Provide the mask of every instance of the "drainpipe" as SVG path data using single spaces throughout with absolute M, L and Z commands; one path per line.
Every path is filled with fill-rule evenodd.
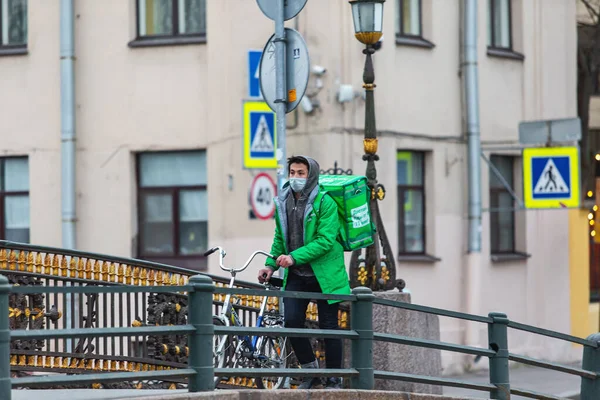
M 75 99 L 74 76 L 74 0 L 60 0 L 60 53 L 61 93 L 61 198 L 62 220 L 62 247 L 69 249 L 76 249 L 76 228 L 75 223 L 76 219 L 75 204 L 76 199 L 75 186 Z M 71 307 L 67 306 L 65 312 L 65 319 L 66 327 L 70 329 L 72 322 Z M 77 299 L 70 294 L 66 294 L 67 305 L 74 303 L 75 307 L 74 315 L 78 315 Z M 70 352 L 72 341 L 67 341 L 67 347 Z
M 462 61 L 461 65 L 464 95 L 464 111 L 465 125 L 468 144 L 468 249 L 465 276 L 466 289 L 465 293 L 466 297 L 465 302 L 467 312 L 479 314 L 481 271 L 481 235 L 482 213 L 481 186 L 481 154 L 479 108 L 478 67 L 478 7 L 477 0 L 463 0 L 462 15 L 463 30 L 462 35 Z M 467 324 L 465 332 L 465 343 L 474 345 L 478 343 L 478 332 L 474 324 Z

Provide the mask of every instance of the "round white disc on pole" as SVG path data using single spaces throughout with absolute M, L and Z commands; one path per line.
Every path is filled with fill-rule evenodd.
M 259 173 L 253 180 L 250 191 L 250 197 L 252 210 L 257 218 L 264 220 L 272 218 L 275 212 L 275 207 L 274 198 L 277 192 L 275 183 L 269 175 L 265 173 Z
M 279 0 L 284 2 L 284 20 L 288 20 L 293 18 L 303 9 L 306 4 L 308 0 Z M 265 16 L 272 20 L 276 19 L 277 6 L 276 2 L 277 0 L 257 0 L 258 5 L 261 10 Z
M 286 38 L 286 89 L 287 93 L 286 104 L 286 113 L 293 111 L 298 105 L 302 99 L 306 91 L 308 84 L 310 72 L 310 61 L 307 47 L 305 42 L 300 33 L 293 29 L 289 28 L 285 28 Z M 261 91 L 265 100 L 271 109 L 275 112 L 276 88 L 276 55 L 274 38 L 274 34 L 269 40 L 264 48 L 260 63 L 259 72 L 259 76 Z

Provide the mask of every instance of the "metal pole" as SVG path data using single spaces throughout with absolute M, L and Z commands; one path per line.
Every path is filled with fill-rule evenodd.
M 467 167 L 468 185 L 468 227 L 466 260 L 463 272 L 463 285 L 464 301 L 466 312 L 478 315 L 481 302 L 481 239 L 482 217 L 481 186 L 481 153 L 478 88 L 478 57 L 477 48 L 478 26 L 477 22 L 478 8 L 478 0 L 462 0 L 461 5 L 462 28 L 461 49 L 461 74 L 463 83 L 464 109 L 464 127 L 466 132 L 468 144 L 467 153 L 468 163 Z M 464 344 L 471 346 L 479 346 L 479 333 L 474 324 L 469 324 L 463 323 Z M 470 362 L 470 356 L 466 355 L 466 363 Z
M 351 345 L 352 363 L 352 367 L 358 371 L 359 375 L 352 378 L 352 387 L 355 389 L 372 390 L 374 386 L 373 347 L 373 328 L 372 324 L 373 318 L 373 301 L 375 297 L 370 289 L 365 287 L 356 287 L 351 291 L 357 297 L 356 301 L 352 304 L 351 313 L 351 329 L 357 332 L 360 338 L 353 339 Z
M 494 356 L 489 358 L 489 372 L 491 384 L 495 385 L 496 389 L 491 392 L 491 398 L 499 400 L 510 400 L 509 357 L 507 333 L 507 329 L 509 321 L 506 315 L 502 313 L 493 313 L 487 314 L 494 321 L 488 325 L 488 338 L 489 348 L 497 352 Z
M 277 0 L 277 12 L 275 20 L 275 35 L 274 39 L 275 47 L 276 77 L 276 121 L 277 143 L 276 157 L 278 166 L 277 177 L 278 190 L 281 190 L 287 178 L 287 171 L 286 166 L 287 162 L 286 147 L 286 122 L 287 100 L 286 75 L 286 37 L 284 23 L 284 4 L 285 0 Z
M 285 19 L 284 8 L 285 0 L 277 0 L 277 12 L 275 20 L 275 35 L 274 39 L 275 47 L 276 85 L 276 98 L 275 102 L 276 114 L 276 121 L 277 143 L 276 156 L 278 168 L 277 173 L 277 183 L 278 193 L 280 192 L 287 178 L 286 132 L 287 91 L 286 84 L 286 37 L 284 23 Z M 283 277 L 284 273 L 281 267 L 278 271 L 278 276 Z M 283 307 L 283 300 L 281 304 Z
M 468 237 L 468 252 L 481 253 L 481 223 L 482 219 L 481 182 L 481 164 L 480 160 L 481 148 L 480 135 L 478 73 L 477 38 L 478 27 L 477 22 L 477 0 L 464 0 L 464 15 L 463 60 L 462 64 L 464 89 L 466 98 L 466 126 L 468 142 L 468 217 L 469 224 Z
M 75 117 L 74 52 L 74 0 L 61 0 L 60 5 L 60 60 L 61 82 L 61 196 L 62 218 L 62 244 L 64 248 L 75 249 L 76 245 L 76 234 L 75 223 L 76 219 L 75 204 L 76 200 L 75 185 Z M 74 304 L 75 317 L 78 315 L 78 304 L 77 297 L 67 293 L 66 298 L 67 310 L 64 309 L 66 328 L 72 327 L 71 303 Z M 72 347 L 72 340 L 66 340 L 68 352 Z M 73 327 L 78 328 L 78 324 Z
M 214 328 L 212 321 L 212 311 L 214 286 L 211 278 L 203 275 L 194 275 L 189 280 L 189 285 L 193 287 L 189 294 L 188 321 L 196 330 L 188 336 L 189 356 L 189 367 L 195 370 L 197 373 L 189 378 L 189 392 L 210 391 L 214 390 L 213 340 Z
M 600 348 L 593 348 L 589 346 L 585 346 L 583 352 L 582 369 L 600 374 Z M 591 379 L 582 377 L 580 394 L 582 399 L 596 399 L 600 398 L 600 379 Z M 600 333 L 596 333 L 587 337 L 587 339 L 600 344 Z
M 8 279 L 4 276 L 0 275 L 0 399 L 7 400 L 11 400 L 11 387 L 10 364 L 10 345 L 9 312 L 9 293 L 11 289 Z

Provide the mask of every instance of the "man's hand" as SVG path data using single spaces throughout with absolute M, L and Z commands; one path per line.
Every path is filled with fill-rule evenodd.
M 273 273 L 273 270 L 270 268 L 265 268 L 258 271 L 258 281 L 261 283 L 263 283 L 269 280 Z
M 276 262 L 279 267 L 286 268 L 290 267 L 290 266 L 294 265 L 294 261 L 293 258 L 289 255 L 281 255 L 277 258 Z

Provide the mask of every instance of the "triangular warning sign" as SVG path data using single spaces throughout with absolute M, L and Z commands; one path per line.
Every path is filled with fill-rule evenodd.
M 534 188 L 533 194 L 568 194 L 570 190 L 557 167 L 551 158 L 549 158 Z
M 251 147 L 251 152 L 274 152 L 274 146 L 271 134 L 264 113 L 260 118 L 253 136 Z

